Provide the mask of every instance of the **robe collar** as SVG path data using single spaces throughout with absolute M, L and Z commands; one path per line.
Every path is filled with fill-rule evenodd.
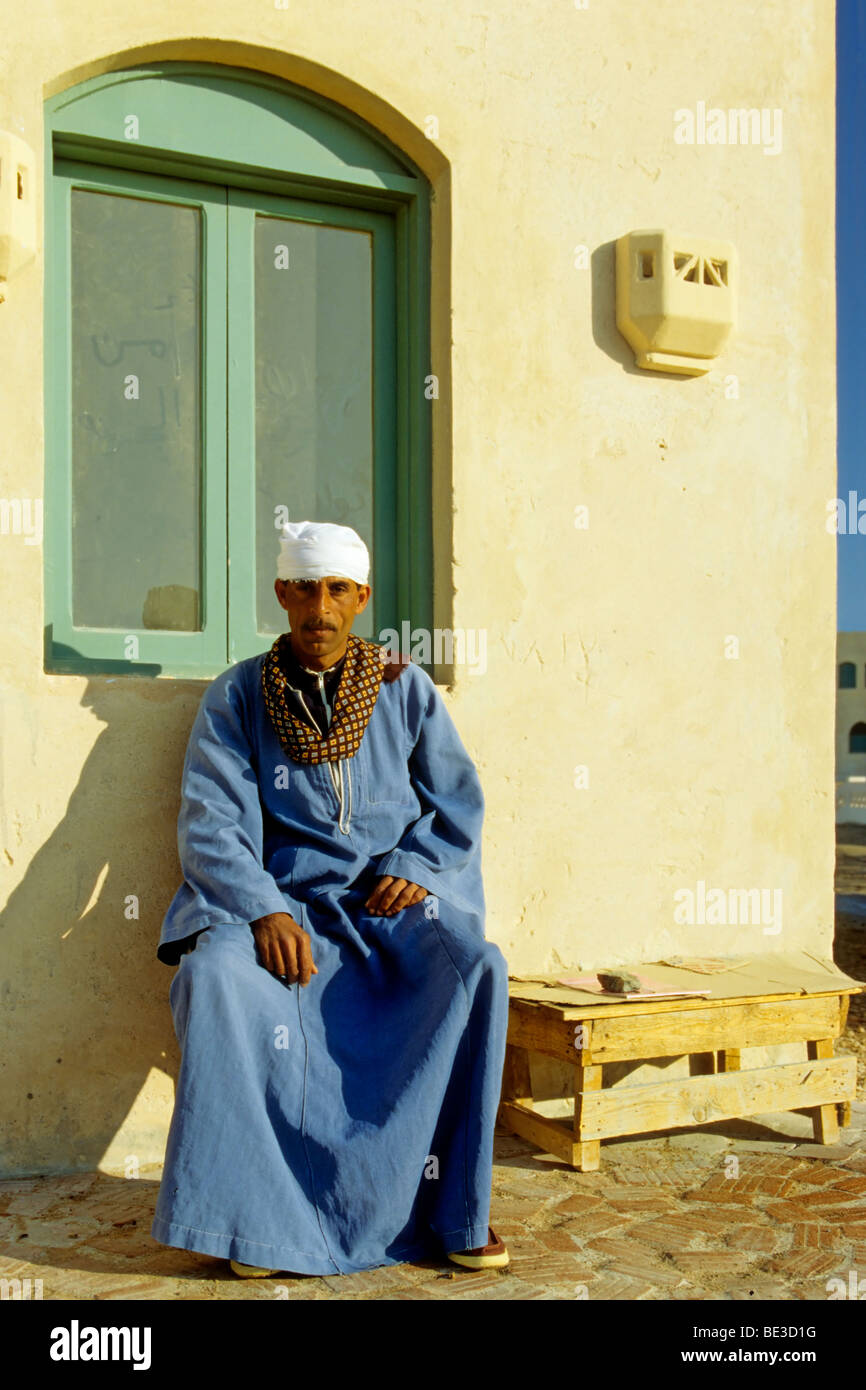
M 262 666 L 262 691 L 270 719 L 285 752 L 294 761 L 306 764 L 316 764 L 350 758 L 357 752 L 377 699 L 384 671 L 384 649 L 350 633 L 339 682 L 334 699 L 332 719 L 326 736 L 314 729 L 291 708 L 286 692 L 292 688 L 281 667 L 281 655 L 291 650 L 289 633 L 282 633 L 265 655 Z

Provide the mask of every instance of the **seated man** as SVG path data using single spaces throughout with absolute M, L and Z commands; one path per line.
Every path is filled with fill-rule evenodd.
M 493 1139 L 507 1028 L 507 972 L 502 952 L 484 937 L 484 900 L 480 868 L 483 797 L 477 774 L 433 681 L 414 664 L 387 663 L 385 650 L 350 633 L 370 597 L 368 549 L 351 528 L 306 522 L 285 526 L 275 591 L 291 626 L 265 654 L 237 663 L 208 686 L 192 729 L 183 772 L 179 849 L 184 878 L 164 921 L 157 955 L 178 968 L 169 993 L 182 1060 L 152 1236 L 164 1244 L 228 1258 L 238 1275 L 336 1274 L 443 1254 L 469 1269 L 508 1264 L 508 1253 L 489 1226 Z

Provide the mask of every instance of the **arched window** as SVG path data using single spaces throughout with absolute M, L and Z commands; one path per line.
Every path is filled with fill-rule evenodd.
M 849 736 L 849 753 L 866 753 L 866 723 L 862 722 L 858 722 L 851 728 Z
M 427 181 L 406 156 L 350 112 L 280 80 L 244 69 L 168 61 L 102 76 L 52 98 L 46 105 L 46 669 L 208 675 L 268 647 L 286 622 L 273 594 L 279 524 L 307 518 L 353 525 L 371 548 L 373 600 L 352 630 L 368 638 L 404 620 L 429 629 L 432 608 L 429 401 L 429 214 Z
M 838 689 L 856 688 L 856 667 L 854 662 L 844 662 L 839 665 L 839 672 Z

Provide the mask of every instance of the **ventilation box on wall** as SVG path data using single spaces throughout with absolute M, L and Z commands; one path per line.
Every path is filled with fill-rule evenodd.
M 0 301 L 4 298 L 5 282 L 34 257 L 36 248 L 35 184 L 34 175 L 35 160 L 33 152 L 25 142 L 10 132 L 0 131 Z
M 725 344 L 735 324 L 736 253 L 732 243 L 656 229 L 631 232 L 616 241 L 616 319 L 617 327 L 635 351 L 638 367 L 690 375 L 706 373 Z

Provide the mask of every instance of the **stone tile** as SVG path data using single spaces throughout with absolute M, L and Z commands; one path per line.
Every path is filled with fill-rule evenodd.
M 540 1237 L 541 1231 L 534 1228 L 529 1234 L 520 1237 L 510 1238 L 506 1241 L 512 1260 L 517 1255 L 525 1257 L 545 1254 L 545 1247 L 541 1244 Z M 504 1240 L 504 1234 L 500 1232 Z
M 762 1175 L 741 1172 L 739 1177 L 729 1178 L 721 1174 L 712 1175 L 697 1191 L 703 1194 L 709 1194 L 717 1192 L 730 1194 L 715 1200 L 729 1201 L 741 1196 L 750 1199 L 760 1196 L 784 1196 L 793 1190 L 795 1179 L 779 1175 L 766 1174 Z
M 578 1247 L 576 1238 L 567 1228 L 559 1228 L 554 1230 L 539 1233 L 538 1240 L 541 1246 L 549 1250 L 573 1253 Z
M 714 1251 L 683 1251 L 673 1256 L 673 1264 L 689 1276 L 698 1277 L 703 1281 L 715 1276 L 729 1277 L 733 1274 L 745 1273 L 749 1264 L 749 1256 L 744 1251 Z
M 634 1278 L 622 1273 L 606 1270 L 595 1275 L 588 1283 L 589 1301 L 636 1301 L 651 1293 L 657 1286 L 646 1280 L 639 1278 Z
M 797 1181 L 801 1174 L 812 1170 L 813 1165 L 811 1160 L 797 1160 L 792 1157 L 779 1159 L 776 1170 L 776 1175 L 788 1178 Z
M 818 1224 L 824 1229 L 838 1233 L 847 1241 L 855 1241 L 866 1239 L 866 1222 L 853 1222 L 848 1219 L 846 1209 L 833 1207 L 826 1211 L 818 1209 L 811 1210 L 806 1219 L 806 1224 Z
M 21 1258 L 16 1253 L 6 1255 L 0 1255 L 0 1277 L 12 1278 L 39 1275 L 39 1267 L 33 1264 L 30 1260 Z
M 626 1275 L 631 1278 L 650 1282 L 653 1287 L 670 1288 L 679 1285 L 683 1274 L 673 1269 L 669 1263 L 660 1261 L 654 1253 L 629 1240 L 602 1238 L 592 1243 L 594 1248 L 603 1258 L 602 1271 Z
M 754 1154 L 758 1155 L 790 1152 L 796 1146 L 796 1141 L 792 1139 L 786 1141 L 745 1139 L 733 1139 L 730 1144 L 730 1152 L 738 1154 Z
M 29 1217 L 38 1215 L 53 1206 L 63 1206 L 58 1200 L 58 1194 L 49 1187 L 41 1187 L 28 1192 L 12 1192 L 6 1197 L 3 1209 L 5 1213 L 12 1215 L 19 1215 Z
M 781 1247 L 782 1239 L 777 1230 L 770 1227 L 743 1224 L 728 1230 L 724 1237 L 725 1242 L 729 1247 L 757 1253 L 774 1253 Z
M 522 1158 L 516 1158 L 505 1163 L 496 1165 L 493 1185 L 494 1191 L 500 1186 L 513 1193 L 531 1196 L 543 1185 L 562 1181 L 562 1177 L 574 1172 L 569 1168 L 552 1169 L 547 1166 Z
M 405 1282 L 391 1267 L 344 1275 L 328 1275 L 322 1277 L 322 1283 L 334 1292 L 353 1297 L 360 1297 L 369 1292 L 374 1292 L 378 1289 L 405 1289 Z M 288 1282 L 283 1279 L 278 1282 Z
M 437 1296 L 449 1297 L 467 1294 L 474 1296 L 492 1288 L 498 1288 L 503 1282 L 511 1279 L 510 1266 L 507 1271 L 502 1273 L 495 1270 L 483 1271 L 447 1271 L 439 1275 L 437 1281 Z
M 494 1227 L 497 1233 L 506 1245 L 518 1244 L 525 1245 L 530 1243 L 535 1239 L 530 1226 L 506 1221 L 495 1220 Z
M 550 1252 L 543 1255 L 524 1257 L 512 1251 L 511 1268 L 515 1276 L 531 1283 L 547 1285 L 553 1282 L 561 1281 L 580 1282 L 581 1271 L 585 1270 L 585 1255 L 576 1248 L 573 1256 L 557 1252 Z
M 752 1209 L 754 1205 L 753 1195 L 734 1189 L 733 1183 L 728 1183 L 725 1187 L 709 1186 L 687 1190 L 682 1193 L 682 1200 L 690 1203 L 697 1203 L 706 1204 L 721 1208 L 729 1207 L 736 1207 Z
M 843 1205 L 826 1205 L 817 1200 L 817 1193 L 815 1198 L 807 1198 L 804 1204 L 808 1206 L 812 1214 L 812 1218 L 824 1221 L 844 1222 L 854 1228 L 866 1222 L 866 1207 L 860 1201 L 851 1206 Z
M 405 1281 L 414 1285 L 421 1281 L 436 1277 L 445 1271 L 457 1273 L 457 1267 L 441 1264 L 431 1260 L 396 1265 L 392 1267 Z
M 695 1220 L 690 1214 L 674 1215 L 658 1221 L 637 1223 L 630 1226 L 627 1233 L 628 1238 L 661 1253 L 669 1253 L 689 1247 L 694 1240 L 705 1234 L 706 1228 L 700 1219 Z M 718 1229 L 724 1230 L 725 1222 Z
M 675 1134 L 671 1134 L 668 1138 L 668 1147 L 677 1150 L 682 1149 L 701 1154 L 714 1155 L 728 1150 L 732 1141 L 724 1135 L 697 1129 Z
M 837 1230 L 821 1222 L 795 1223 L 792 1232 L 792 1250 L 829 1248 L 838 1247 L 842 1242 L 842 1233 Z
M 672 1187 L 697 1185 L 706 1175 L 705 1166 L 698 1164 L 687 1164 L 673 1159 L 667 1162 L 662 1160 L 638 1164 L 625 1164 L 612 1168 L 612 1174 L 619 1185 L 665 1186 Z
M 749 1156 L 742 1166 L 749 1175 L 756 1176 L 789 1176 L 796 1172 L 805 1172 L 811 1170 L 812 1165 L 809 1161 L 799 1160 L 794 1157 L 795 1149 L 782 1153 L 756 1153 Z
M 844 1271 L 839 1271 L 836 1275 L 830 1274 L 820 1276 L 819 1278 L 793 1282 L 788 1285 L 788 1297 L 792 1300 L 798 1300 L 814 1302 L 821 1302 L 830 1301 L 833 1286 L 828 1287 L 829 1279 L 836 1277 L 841 1278 L 847 1286 L 847 1276 Z
M 60 1283 L 50 1282 L 50 1297 L 57 1300 L 94 1301 L 135 1298 L 136 1276 L 131 1274 L 121 1275 L 105 1272 L 84 1274 L 76 1271 L 68 1271 Z M 141 1276 L 141 1283 L 163 1291 L 160 1296 L 164 1298 L 166 1289 L 170 1290 L 169 1297 L 187 1296 L 189 1289 L 201 1287 L 196 1283 L 167 1279 L 157 1276 Z
M 672 1210 L 676 1210 L 677 1202 L 673 1196 L 660 1192 L 654 1197 L 627 1194 L 617 1198 L 609 1198 L 608 1206 L 626 1216 L 660 1215 Z
M 768 1301 L 777 1302 L 789 1297 L 785 1284 L 778 1280 L 750 1271 L 747 1276 L 724 1290 L 724 1297 L 735 1301 L 752 1302 Z
M 664 1296 L 671 1301 L 687 1301 L 691 1302 L 708 1301 L 721 1301 L 723 1296 L 714 1291 L 697 1288 L 686 1280 L 681 1288 L 672 1289 Z
M 795 1156 L 800 1158 L 823 1159 L 834 1161 L 849 1159 L 851 1155 L 849 1146 L 839 1144 L 831 1145 L 812 1144 L 799 1144 L 793 1151 Z
M 806 1277 L 817 1277 L 835 1268 L 838 1263 L 838 1255 L 830 1252 L 806 1250 L 779 1255 L 765 1265 L 766 1272 L 778 1273 L 791 1280 Z
M 834 1187 L 829 1189 L 823 1189 L 811 1192 L 806 1199 L 812 1208 L 828 1209 L 832 1207 L 845 1207 L 846 1213 L 853 1215 L 859 1214 L 862 1219 L 866 1219 L 866 1204 L 857 1204 L 856 1199 L 858 1194 L 842 1191 Z
M 567 1182 L 563 1184 L 562 1196 L 580 1193 L 604 1197 L 611 1192 L 618 1190 L 618 1183 L 615 1170 L 609 1167 L 606 1171 L 598 1171 L 587 1173 L 580 1173 L 573 1171 L 569 1173 Z
M 780 1140 L 787 1138 L 794 1140 L 811 1138 L 813 1132 L 811 1118 L 793 1111 L 767 1112 L 759 1115 L 737 1119 L 732 1118 L 723 1122 L 725 1130 L 730 1136 L 765 1138 Z
M 532 1221 L 538 1218 L 545 1208 L 546 1201 L 540 1198 L 533 1201 L 506 1199 L 499 1199 L 491 1204 L 490 1219 L 495 1227 L 504 1220 L 509 1219 L 520 1221 Z
M 797 1201 L 793 1200 L 781 1200 L 769 1202 L 764 1209 L 768 1217 L 775 1222 L 807 1222 L 813 1219 L 813 1212 L 810 1204 L 810 1198 L 807 1194 L 803 1199 Z
M 538 1152 L 533 1144 L 514 1135 L 503 1135 L 497 1134 L 495 1138 L 496 1159 L 498 1164 L 505 1159 L 518 1156 L 534 1156 Z
M 45 1188 L 50 1181 L 49 1179 L 40 1177 L 28 1178 L 12 1178 L 0 1179 L 0 1200 L 6 1200 L 20 1194 L 29 1193 Z M 50 1190 L 57 1190 L 52 1183 Z
M 797 1179 L 780 1175 L 764 1175 L 754 1177 L 748 1176 L 737 1181 L 742 1184 L 742 1190 L 746 1193 L 756 1196 L 782 1197 L 793 1191 Z
M 623 1232 L 618 1235 L 598 1237 L 587 1243 L 586 1253 L 596 1252 L 606 1266 L 612 1260 L 624 1260 L 633 1256 L 649 1264 L 654 1268 L 663 1264 L 662 1257 L 653 1249 L 642 1245 L 631 1238 L 630 1232 Z
M 563 1213 L 582 1213 L 599 1208 L 604 1199 L 601 1195 L 594 1195 L 586 1193 L 576 1193 L 556 1203 L 556 1211 Z
M 583 1239 L 605 1233 L 627 1225 L 628 1219 L 625 1215 L 612 1211 L 603 1209 L 580 1215 L 568 1223 L 568 1229 Z
M 664 1147 L 663 1141 L 653 1141 L 645 1137 L 614 1137 L 603 1141 L 601 1148 L 602 1161 L 608 1164 L 626 1161 L 656 1161 Z
M 804 1191 L 816 1191 L 821 1188 L 834 1189 L 842 1182 L 856 1175 L 848 1171 L 848 1164 L 844 1168 L 836 1164 L 824 1163 L 812 1160 L 807 1162 L 803 1165 L 803 1171 L 796 1175 L 794 1182 Z
M 436 1295 L 428 1290 L 420 1287 L 413 1290 L 390 1295 L 390 1301 L 416 1301 L 421 1300 L 436 1301 Z
M 858 1195 L 866 1193 L 866 1177 L 850 1177 L 839 1183 L 834 1187 L 833 1191 L 848 1192 Z
M 433 1293 L 433 1297 L 450 1301 L 468 1301 L 474 1299 L 496 1301 L 527 1301 L 544 1297 L 545 1290 L 541 1287 L 529 1284 L 513 1276 L 507 1280 L 501 1279 L 495 1284 L 488 1285 L 482 1289 L 472 1290 L 458 1286 L 454 1287 L 438 1287 Z
M 22 1216 L 12 1216 L 0 1218 L 0 1241 L 20 1247 L 26 1240 L 28 1249 L 32 1246 L 52 1250 L 63 1250 L 74 1246 L 78 1240 L 105 1230 L 104 1222 L 78 1211 L 71 1215 L 71 1219 L 65 1222 L 59 1221 L 49 1222 Z
M 100 1301 L 132 1301 L 145 1300 L 160 1301 L 165 1299 L 165 1281 L 158 1278 L 141 1279 L 130 1276 L 128 1280 L 118 1281 L 100 1294 Z M 261 1297 L 264 1290 L 258 1289 L 248 1291 L 256 1297 Z M 214 1294 L 202 1295 L 209 1300 Z M 254 1281 L 258 1283 L 269 1283 L 272 1281 Z

